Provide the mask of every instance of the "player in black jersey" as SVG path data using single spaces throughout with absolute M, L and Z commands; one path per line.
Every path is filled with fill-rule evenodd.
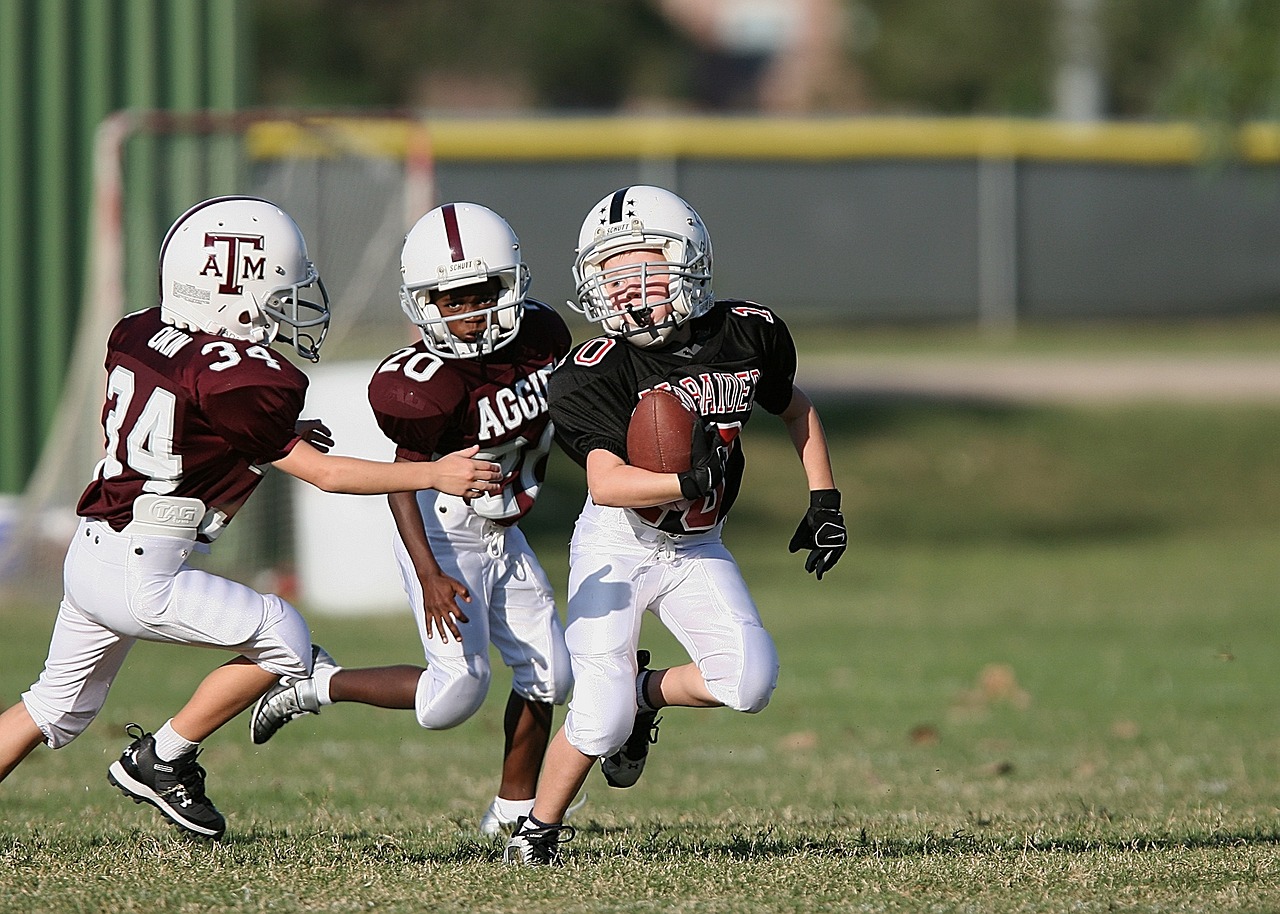
M 721 541 L 721 527 L 737 496 L 745 463 L 739 438 L 755 403 L 782 420 L 797 450 L 810 490 L 810 506 L 790 542 L 790 551 L 809 550 L 806 569 L 821 578 L 844 553 L 846 533 L 822 424 L 810 399 L 794 385 L 796 350 L 786 326 L 772 310 L 752 302 L 713 299 L 711 240 L 699 215 L 679 196 L 658 187 L 628 186 L 608 195 L 590 211 L 582 227 L 574 270 L 580 311 L 605 333 L 576 347 L 553 372 L 549 390 L 557 441 L 586 471 L 589 496 L 577 522 L 571 548 L 566 637 L 576 682 L 566 721 L 549 746 L 533 810 L 518 826 L 506 849 L 506 860 L 529 864 L 552 863 L 571 832 L 563 815 L 598 757 L 609 785 L 628 788 L 639 779 L 663 706 L 728 707 L 753 714 L 766 707 L 779 671 L 776 652 L 734 560 Z M 697 407 L 707 426 L 708 440 L 689 471 L 678 474 L 653 473 L 627 464 L 626 438 L 629 418 L 642 393 L 657 387 L 672 388 Z M 647 670 L 648 653 L 636 650 L 643 612 L 652 611 L 686 648 L 693 662 L 668 669 Z

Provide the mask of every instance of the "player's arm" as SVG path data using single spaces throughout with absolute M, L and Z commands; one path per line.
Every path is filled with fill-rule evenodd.
M 789 551 L 810 550 L 805 565 L 806 571 L 815 574 L 818 580 L 839 561 L 847 546 L 847 533 L 840 507 L 840 492 L 835 486 L 828 445 L 818 413 L 809 398 L 798 388 L 794 388 L 790 403 L 779 416 L 786 428 L 803 466 L 810 492 L 810 505 L 789 542 Z
M 499 489 L 500 469 L 495 463 L 472 459 L 478 448 L 474 446 L 428 462 L 404 462 L 390 463 L 324 453 L 300 439 L 284 457 L 273 462 L 273 466 L 326 492 L 365 495 L 434 489 L 456 495 L 475 495 L 493 492 Z
M 785 427 L 802 464 L 810 490 L 834 489 L 835 485 L 827 441 L 819 415 L 811 400 L 798 387 L 794 387 L 791 402 L 779 416 Z
M 680 500 L 693 500 L 707 496 L 719 486 L 723 479 L 725 449 L 718 446 L 711 430 L 704 429 L 705 434 L 695 436 L 690 470 L 679 473 L 660 473 L 629 465 L 609 449 L 595 449 L 588 453 L 586 465 L 588 489 L 595 504 L 614 507 L 637 508 L 669 504 Z
M 450 632 L 459 643 L 462 639 L 457 623 L 470 621 L 458 604 L 457 598 L 470 603 L 471 597 L 465 585 L 444 573 L 440 567 L 425 532 L 422 514 L 415 492 L 388 493 L 388 502 L 397 530 L 411 560 L 422 589 L 427 638 L 433 637 L 433 631 L 438 631 L 442 643 L 448 643 Z M 399 463 L 411 462 L 396 458 Z
M 595 449 L 588 453 L 586 463 L 587 485 L 593 501 L 600 506 L 636 508 L 666 504 L 683 498 L 678 474 L 657 473 L 629 465 L 614 453 L 605 449 Z

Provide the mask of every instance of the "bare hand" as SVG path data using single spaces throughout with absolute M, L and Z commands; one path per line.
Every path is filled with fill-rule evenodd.
M 427 638 L 433 638 L 433 632 L 438 631 L 442 644 L 448 644 L 450 632 L 460 644 L 462 637 L 457 623 L 466 623 L 470 620 L 457 601 L 470 602 L 469 592 L 464 584 L 438 571 L 432 574 L 418 574 L 422 586 L 425 624 Z
M 500 487 L 501 470 L 498 464 L 472 458 L 479 450 L 478 445 L 443 456 L 431 463 L 437 475 L 434 484 L 430 487 L 446 493 L 470 498 L 499 491 Z
M 327 453 L 335 443 L 330 430 L 320 419 L 299 419 L 295 426 L 295 433 L 303 440 L 323 453 Z

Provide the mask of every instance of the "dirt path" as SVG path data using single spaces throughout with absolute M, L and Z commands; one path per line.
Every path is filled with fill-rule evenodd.
M 1132 356 L 1126 355 L 1005 357 L 949 355 L 929 356 L 860 355 L 848 358 L 820 355 L 802 358 L 797 383 L 812 393 L 1033 402 L 1104 402 L 1159 401 L 1280 403 L 1280 357 L 1240 356 Z

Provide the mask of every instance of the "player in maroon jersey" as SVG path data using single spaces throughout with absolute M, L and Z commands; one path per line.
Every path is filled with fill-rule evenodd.
M 148 802 L 190 835 L 219 838 L 227 823 L 205 793 L 205 770 L 196 762 L 200 743 L 285 676 L 306 676 L 315 661 L 307 623 L 287 601 L 186 565 L 191 551 L 205 551 L 273 466 L 326 491 L 373 495 L 435 487 L 457 493 L 488 494 L 497 488 L 498 467 L 469 448 L 432 463 L 383 463 L 327 454 L 332 441 L 321 422 L 299 419 L 308 379 L 269 346 L 278 337 L 314 361 L 329 325 L 328 299 L 296 223 L 276 205 L 256 197 L 220 197 L 197 204 L 174 222 L 160 249 L 160 305 L 128 315 L 115 326 L 107 343 L 104 418 L 106 451 L 76 509 L 81 519 L 64 562 L 65 589 L 43 673 L 21 700 L 0 714 L 0 780 L 42 742 L 59 749 L 80 734 L 97 715 L 129 650 L 139 639 L 223 649 L 238 655 L 206 676 L 189 701 L 153 735 L 131 723 L 132 743 L 108 771 L 109 780 L 137 803 Z
M 424 729 L 447 729 L 463 722 L 481 707 L 490 682 L 489 645 L 491 641 L 512 671 L 513 681 L 506 708 L 504 757 L 498 793 L 481 821 L 482 834 L 494 835 L 530 811 L 555 705 L 564 701 L 571 685 L 570 665 L 549 581 L 516 523 L 531 509 L 543 479 L 553 431 L 547 410 L 546 378 L 572 342 L 567 327 L 553 308 L 526 297 L 530 280 L 515 233 L 501 216 L 477 203 L 448 203 L 424 215 L 407 235 L 402 252 L 402 307 L 421 331 L 422 341 L 392 353 L 375 369 L 368 396 L 380 427 L 397 446 L 397 460 L 418 463 L 454 449 L 479 445 L 481 456 L 498 462 L 502 469 L 501 489 L 492 495 L 466 499 L 427 490 L 388 497 L 398 532 L 396 554 L 428 664 L 360 669 L 319 668 L 311 678 L 285 683 L 263 696 L 253 714 L 253 741 L 263 743 L 287 722 L 334 702 L 346 701 L 413 710 Z
M 546 864 L 558 859 L 558 844 L 572 836 L 563 815 L 598 757 L 609 785 L 628 788 L 637 782 L 657 731 L 657 711 L 664 706 L 727 707 L 754 714 L 766 707 L 776 683 L 778 657 L 735 561 L 721 541 L 721 528 L 739 490 L 744 464 L 739 436 L 755 405 L 781 418 L 797 450 L 810 491 L 810 506 L 790 543 L 790 550 L 809 549 L 806 569 L 821 578 L 844 553 L 846 534 L 823 428 L 809 398 L 793 384 L 797 353 L 781 317 L 754 302 L 713 299 L 711 241 L 701 218 L 682 198 L 662 188 L 630 185 L 603 198 L 588 214 L 582 226 L 574 271 L 581 308 L 587 318 L 601 323 L 606 334 L 577 346 L 551 376 L 550 399 L 558 443 L 586 469 L 589 496 L 575 528 L 571 551 L 566 637 L 577 683 L 564 725 L 550 743 L 533 811 L 517 825 L 504 856 L 513 863 Z M 672 389 L 697 408 L 708 427 L 708 438 L 685 473 L 656 473 L 627 464 L 627 422 L 642 393 L 657 386 Z M 653 612 L 685 647 L 693 662 L 669 669 L 647 670 L 648 652 L 636 650 L 644 612 Z

